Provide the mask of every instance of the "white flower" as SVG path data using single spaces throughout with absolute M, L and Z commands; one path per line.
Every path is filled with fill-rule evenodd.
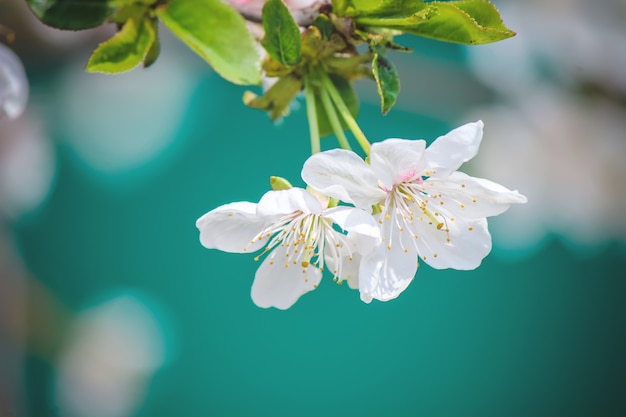
M 257 204 L 246 202 L 239 202 L 223 205 L 207 213 L 198 220 L 196 225 L 200 231 L 200 240 L 203 246 L 233 253 L 253 252 L 265 249 L 255 260 L 265 257 L 256 273 L 251 293 L 253 301 L 260 307 L 286 309 L 292 306 L 300 296 L 316 288 L 326 267 L 340 281 L 346 279 L 352 288 L 356 286 L 360 255 L 370 252 L 378 241 L 380 233 L 373 217 L 363 210 L 343 206 L 325 209 L 315 196 L 303 189 L 292 188 L 287 190 L 268 191 Z M 334 223 L 348 233 L 344 234 L 333 228 Z
M 484 179 L 471 177 L 455 170 L 476 155 L 482 136 L 483 123 L 479 121 L 462 126 L 437 139 L 427 149 L 423 140 L 388 139 L 372 145 L 369 166 L 357 155 L 351 151 L 336 149 L 313 155 L 304 164 L 302 177 L 309 185 L 325 194 L 365 209 L 380 204 L 382 212 L 378 215 L 381 231 L 382 241 L 373 252 L 361 260 L 359 287 L 362 299 L 367 302 L 374 298 L 384 301 L 395 298 L 409 285 L 418 267 L 417 256 L 435 268 L 475 269 L 491 249 L 491 238 L 487 228 L 486 217 L 497 215 L 508 209 L 510 204 L 527 202 L 525 197 L 500 185 Z
M 19 58 L 11 49 L 0 43 L 0 119 L 6 116 L 10 119 L 14 119 L 20 116 L 23 112 L 26 106 L 28 98 L 29 88 L 24 67 Z

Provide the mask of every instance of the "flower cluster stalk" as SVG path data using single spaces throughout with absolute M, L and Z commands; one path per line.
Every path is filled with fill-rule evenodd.
M 339 143 L 340 147 L 344 149 L 351 150 L 351 147 L 344 132 L 343 128 L 339 119 L 337 115 L 331 98 L 328 91 L 325 89 L 321 89 L 321 95 L 322 103 L 327 114 L 331 125 Z
M 339 92 L 326 73 L 321 72 L 320 75 L 324 89 L 327 91 L 335 105 L 340 115 L 348 126 L 357 141 L 365 153 L 365 154 L 369 156 L 371 146 L 365 135 L 360 128 L 342 98 Z
M 305 93 L 307 116 L 309 124 L 311 147 L 311 153 L 314 154 L 320 152 L 321 148 L 320 141 L 319 127 L 318 124 L 316 108 L 315 95 L 310 83 L 307 77 L 304 77 Z

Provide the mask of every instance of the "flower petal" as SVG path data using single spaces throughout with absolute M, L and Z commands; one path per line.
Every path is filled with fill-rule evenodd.
M 359 273 L 360 265 L 362 258 L 360 254 L 354 253 L 352 261 L 346 263 L 342 271 L 343 275 L 340 279 L 347 280 L 348 284 L 351 289 L 359 289 Z
M 290 307 L 304 294 L 316 288 L 322 277 L 321 271 L 313 265 L 304 268 L 299 264 L 286 263 L 286 248 L 278 247 L 263 261 L 256 273 L 251 292 L 251 296 L 255 304 L 260 307 L 265 308 L 273 307 L 284 310 Z
M 361 263 L 359 271 L 359 288 L 361 295 L 361 299 L 365 302 L 369 302 L 373 299 L 377 299 L 381 301 L 387 301 L 395 298 L 406 289 L 411 282 L 416 273 L 418 267 L 417 252 L 413 246 L 409 246 L 403 249 L 401 245 L 393 245 L 390 250 L 384 241 L 379 245 L 368 255 L 363 257 Z
M 354 253 L 349 256 L 341 256 L 338 259 L 328 245 L 324 249 L 324 260 L 326 268 L 334 274 L 336 272 L 338 279 L 347 281 L 350 288 L 353 289 L 358 289 L 358 283 L 359 281 L 358 276 L 361 257 L 358 253 Z
M 372 206 L 385 198 L 385 192 L 378 187 L 378 179 L 374 173 L 356 153 L 341 149 L 335 149 L 317 153 L 308 158 L 303 167 L 301 175 L 304 181 L 309 185 L 322 193 L 366 210 L 370 210 Z
M 407 180 L 418 174 L 419 166 L 426 144 L 423 140 L 387 139 L 381 142 L 373 144 L 371 148 L 370 161 L 372 169 L 386 188 L 390 190 L 394 184 L 398 184 Z
M 477 121 L 477 122 L 465 124 L 436 139 L 424 152 L 424 158 L 426 165 L 425 170 L 436 171 L 436 176 L 445 176 L 449 173 L 456 170 L 465 162 L 473 158 L 477 153 L 482 139 L 483 131 L 483 121 Z
M 295 187 L 285 190 L 272 190 L 263 195 L 257 206 L 257 214 L 260 216 L 273 216 L 290 214 L 299 211 L 306 213 L 321 214 L 322 208 L 318 200 L 304 189 Z
M 366 254 L 372 250 L 380 238 L 380 230 L 373 216 L 363 210 L 357 208 L 342 206 L 338 206 L 324 211 L 323 216 L 330 219 L 344 230 L 348 232 L 348 238 L 355 246 L 355 250 L 362 254 Z
M 200 240 L 202 245 L 210 249 L 218 249 L 227 252 L 239 253 L 246 252 L 251 242 L 257 239 L 257 236 L 263 231 L 265 224 L 265 220 L 256 216 L 256 212 L 257 204 L 248 202 L 237 202 L 221 206 L 205 214 L 196 221 L 196 226 L 200 232 Z
M 525 203 L 528 199 L 516 191 L 512 191 L 499 184 L 485 179 L 472 177 L 461 172 L 455 171 L 446 179 L 430 178 L 423 183 L 425 190 L 430 193 L 439 195 L 439 198 L 431 200 L 435 205 L 439 204 L 441 210 L 446 210 L 454 217 L 464 217 L 470 219 L 476 219 L 484 217 L 499 215 L 508 209 L 511 204 Z
M 487 226 L 487 222 L 485 218 L 470 220 L 462 218 L 447 219 L 443 228 L 439 229 L 425 217 L 420 217 L 415 219 L 413 230 L 418 237 L 412 239 L 421 259 L 434 268 L 438 269 L 453 268 L 459 270 L 472 270 L 479 266 L 483 258 L 487 256 L 491 249 L 491 238 Z

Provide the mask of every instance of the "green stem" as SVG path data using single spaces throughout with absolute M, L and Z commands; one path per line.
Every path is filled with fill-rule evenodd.
M 322 102 L 330 123 L 336 136 L 338 141 L 341 148 L 351 150 L 349 143 L 343 129 L 340 121 L 336 113 L 336 109 L 332 102 L 329 94 L 326 89 L 321 89 L 321 96 Z
M 340 94 L 326 73 L 320 72 L 323 83 L 331 97 L 340 114 L 348 126 L 366 155 L 369 155 L 371 146 L 365 135 L 360 128 L 344 102 Z
M 309 124 L 311 147 L 311 154 L 317 153 L 321 151 L 319 128 L 318 124 L 316 107 L 315 96 L 314 92 L 307 77 L 304 77 L 305 93 L 307 113 L 307 116 Z

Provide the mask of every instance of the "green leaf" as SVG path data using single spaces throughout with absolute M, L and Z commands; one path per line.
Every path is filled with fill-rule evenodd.
M 444 2 L 440 1 L 425 2 L 421 0 L 346 0 L 348 5 L 344 7 L 345 16 L 353 16 L 358 26 L 382 28 L 397 30 L 442 41 L 465 44 L 483 44 L 499 41 L 515 35 L 513 31 L 509 30 L 502 22 L 501 16 L 495 6 L 487 0 L 465 0 Z
M 296 66 L 301 60 L 301 37 L 300 32 L 296 23 L 285 4 L 280 0 L 268 0 L 265 4 L 262 10 L 262 19 L 265 35 L 261 43 L 271 57 L 280 63 L 285 66 Z
M 288 74 L 280 79 L 260 97 L 249 91 L 244 94 L 244 103 L 248 106 L 269 112 L 271 120 L 275 120 L 288 114 L 289 106 L 291 102 L 302 88 L 303 84 L 301 78 L 293 74 Z
M 437 3 L 435 2 L 420 0 L 344 0 L 345 16 L 353 17 L 360 16 L 405 16 L 410 15 L 427 7 L 429 3 Z
M 328 40 L 335 31 L 335 27 L 329 17 L 323 14 L 319 14 L 314 20 L 312 24 L 314 26 L 319 30 L 321 34 L 323 39 Z
M 115 12 L 116 6 L 121 1 L 115 0 L 26 0 L 28 5 L 36 16 L 44 23 L 50 26 L 60 29 L 75 30 L 79 30 L 91 28 L 101 25 Z
M 222 77 L 234 83 L 246 85 L 259 84 L 261 80 L 260 61 L 252 36 L 249 32 L 242 16 L 231 7 L 219 0 L 171 0 L 166 4 L 157 8 L 157 15 L 174 34 L 209 63 Z
M 146 68 L 150 67 L 154 63 L 158 57 L 160 53 L 160 42 L 158 34 L 158 21 L 155 19 L 150 19 L 149 24 L 151 25 L 155 35 L 154 41 L 145 55 L 143 61 L 143 67 Z
M 343 0 L 332 0 L 333 11 L 337 16 L 344 17 L 353 17 L 361 15 L 365 15 L 369 16 L 378 11 L 386 7 L 386 4 L 390 2 L 397 4 L 397 8 L 404 10 L 413 10 L 414 6 L 407 4 L 416 2 L 423 3 L 423 0 Z
M 330 75 L 331 80 L 339 92 L 343 100 L 353 117 L 357 116 L 359 109 L 359 101 L 356 93 L 350 82 L 343 78 L 338 76 Z M 330 135 L 334 133 L 327 114 L 322 103 L 321 96 L 317 92 L 315 99 L 319 132 L 320 136 L 322 137 Z M 348 130 L 348 127 L 342 119 L 341 122 L 344 130 Z
M 385 56 L 376 53 L 372 62 L 372 71 L 377 85 L 377 89 L 381 100 L 381 104 L 382 114 L 387 114 L 391 109 L 395 103 L 400 87 L 398 75 L 394 65 Z
M 146 55 L 154 43 L 156 38 L 156 34 L 153 26 L 149 20 L 143 18 L 139 20 L 131 17 L 124 25 L 121 30 L 108 40 L 100 44 L 90 57 L 86 69 L 89 72 L 118 73 L 130 70 L 143 61 Z

